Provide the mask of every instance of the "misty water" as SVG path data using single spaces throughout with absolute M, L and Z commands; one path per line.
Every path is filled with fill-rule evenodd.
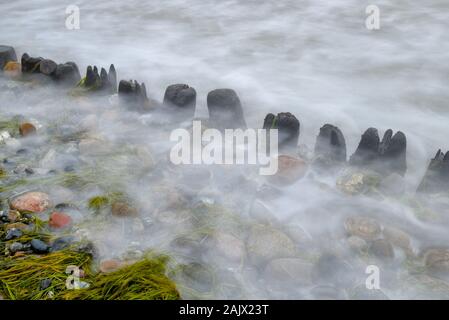
M 0 79 L 0 114 L 2 118 L 20 115 L 37 125 L 40 133 L 36 136 L 11 142 L 0 149 L 0 157 L 35 168 L 29 184 L 4 193 L 1 197 L 10 197 L 19 192 L 38 189 L 49 193 L 55 203 L 68 202 L 78 205 L 72 216 L 78 224 L 76 234 L 95 242 L 101 259 L 120 257 L 149 249 L 168 254 L 174 266 L 189 265 L 192 271 L 173 276 L 183 298 L 291 299 L 336 298 L 354 298 L 356 288 L 362 287 L 363 295 L 394 298 L 449 298 L 449 286 L 443 278 L 431 277 L 422 271 L 422 251 L 427 248 L 447 245 L 449 202 L 445 199 L 416 202 L 415 192 L 431 159 L 438 149 L 449 150 L 448 99 L 449 6 L 445 0 L 429 0 L 419 3 L 387 0 L 377 1 L 381 14 L 381 30 L 371 31 L 365 27 L 365 8 L 371 1 L 199 1 L 135 1 L 102 0 L 94 1 L 8 1 L 1 0 L 0 44 L 15 46 L 18 58 L 25 52 L 60 62 L 75 61 L 83 75 L 88 64 L 107 68 L 113 62 L 119 79 L 135 79 L 146 84 L 148 96 L 161 102 L 166 86 L 176 83 L 187 83 L 197 90 L 196 117 L 207 117 L 206 95 L 215 88 L 233 88 L 240 97 L 248 127 L 261 128 L 266 113 L 291 112 L 301 121 L 299 152 L 307 155 L 312 150 L 320 127 L 326 123 L 338 126 L 345 136 L 348 156 L 354 152 L 362 134 L 369 127 L 377 127 L 381 135 L 389 128 L 407 135 L 407 172 L 404 178 L 405 194 L 397 197 L 393 194 L 349 196 L 335 188 L 339 173 L 319 175 L 310 170 L 304 178 L 290 185 L 274 187 L 250 167 L 178 168 L 168 161 L 170 130 L 179 127 L 189 128 L 190 123 L 170 124 L 162 114 L 143 114 L 127 110 L 118 105 L 117 96 L 85 98 L 74 98 L 56 86 L 39 86 Z M 350 248 L 344 225 L 349 216 L 373 217 L 383 228 L 401 229 L 411 239 L 409 252 L 395 246 L 394 258 L 386 262 L 365 252 L 359 253 Z M 139 210 L 139 218 L 117 219 L 101 213 L 95 217 L 87 207 L 88 198 L 117 190 L 127 194 Z M 367 265 L 379 265 L 382 294 L 365 289 Z M 254 240 L 268 251 L 282 251 L 292 243 L 293 249 L 280 255 L 251 253 L 249 238 L 270 235 L 278 241 Z M 69 30 L 65 28 L 66 7 L 72 3 L 80 8 L 80 30 Z M 65 184 L 67 166 L 88 182 L 80 188 Z M 317 262 L 324 253 L 332 257 L 317 266 Z M 271 261 L 281 258 L 296 259 L 275 264 Z M 29 153 L 16 152 L 25 148 Z

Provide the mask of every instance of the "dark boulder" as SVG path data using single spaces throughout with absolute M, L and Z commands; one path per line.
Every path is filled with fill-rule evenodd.
M 405 134 L 400 131 L 393 135 L 393 131 L 390 129 L 385 132 L 385 133 L 381 143 L 379 147 L 380 165 L 384 170 L 386 174 L 393 173 L 397 173 L 401 175 L 404 175 L 407 169 L 406 158 L 406 147 L 407 143 Z
M 42 74 L 49 76 L 51 76 L 55 74 L 57 68 L 57 64 L 53 61 L 49 59 L 42 59 L 39 65 L 39 72 Z
M 31 243 L 31 248 L 34 253 L 48 253 L 50 249 L 50 247 L 44 242 L 38 239 L 32 239 L 30 245 Z
M 240 128 L 245 129 L 246 127 L 242 106 L 239 98 L 234 90 L 230 89 L 217 89 L 208 93 L 207 98 L 207 103 L 209 114 L 209 118 L 211 126 L 220 129 L 235 129 Z
M 400 131 L 393 135 L 393 131 L 390 129 L 386 131 L 381 142 L 379 138 L 378 130 L 374 128 L 368 128 L 362 136 L 362 137 L 358 147 L 354 154 L 350 158 L 350 164 L 355 166 L 369 168 L 386 175 L 396 173 L 402 176 L 405 174 L 407 168 L 406 159 L 406 135 Z
M 66 62 L 66 63 L 58 65 L 54 74 L 53 73 L 53 77 L 58 83 L 62 83 L 65 84 L 69 86 L 73 86 L 77 84 L 80 80 L 81 79 L 78 67 L 77 66 L 74 62 Z
M 364 166 L 369 165 L 373 163 L 378 159 L 379 155 L 379 151 L 380 139 L 378 134 L 378 130 L 375 128 L 368 128 L 362 136 L 359 144 L 354 154 L 350 158 L 350 164 L 357 166 Z
M 25 73 L 39 73 L 40 71 L 40 64 L 42 60 L 45 60 L 43 58 L 39 57 L 31 57 L 26 53 L 25 52 L 22 56 L 21 61 L 22 72 Z
M 338 127 L 329 124 L 325 124 L 320 130 L 319 134 L 317 138 L 314 151 L 315 155 L 315 163 L 319 164 L 323 166 L 331 166 L 335 164 L 342 163 L 346 162 L 346 144 L 345 139 L 341 131 Z
M 0 45 L 0 71 L 2 70 L 9 61 L 17 61 L 17 57 L 14 48 L 10 46 Z
M 172 111 L 176 113 L 180 114 L 184 117 L 193 117 L 195 112 L 196 102 L 196 92 L 194 88 L 190 87 L 186 84 L 175 84 L 167 87 L 164 97 L 163 102 L 164 106 L 177 109 Z
M 269 130 L 270 129 L 278 129 L 278 146 L 280 150 L 286 148 L 297 148 L 300 131 L 300 123 L 298 119 L 292 114 L 288 112 L 284 113 L 279 113 L 275 116 L 276 115 L 270 113 L 266 116 L 264 120 L 263 129 Z
M 418 188 L 417 192 L 436 193 L 445 192 L 449 191 L 449 151 L 445 154 L 439 149 L 434 158 L 431 160 L 427 170 Z
M 108 80 L 112 94 L 117 92 L 117 76 L 115 68 L 113 64 L 111 64 L 109 69 L 108 76 Z
M 92 66 L 88 66 L 86 71 L 86 75 L 85 79 L 84 84 L 85 87 L 92 88 L 98 85 L 100 77 L 98 73 L 98 70 L 95 65 L 93 69 Z
M 119 84 L 118 91 L 119 99 L 121 104 L 133 110 L 139 111 L 143 112 L 149 110 L 149 100 L 146 91 L 146 87 L 144 83 L 140 84 L 136 81 L 131 81 L 121 80 Z

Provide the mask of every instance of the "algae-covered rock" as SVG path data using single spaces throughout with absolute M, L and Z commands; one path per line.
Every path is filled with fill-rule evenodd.
M 378 186 L 381 180 L 380 176 L 374 173 L 362 172 L 355 171 L 357 172 L 350 172 L 345 174 L 337 180 L 337 188 L 345 193 L 350 195 L 365 194 L 376 189 Z

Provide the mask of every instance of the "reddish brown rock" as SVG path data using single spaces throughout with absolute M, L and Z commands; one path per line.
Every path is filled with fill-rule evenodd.
M 46 210 L 51 206 L 51 202 L 49 197 L 46 193 L 40 192 L 29 192 L 15 198 L 10 202 L 10 206 L 12 209 L 24 212 L 40 213 Z
M 49 222 L 49 226 L 56 229 L 65 228 L 71 225 L 72 221 L 71 217 L 64 213 L 58 212 L 53 212 L 50 216 Z
M 36 129 L 34 125 L 30 123 L 22 123 L 19 128 L 20 135 L 23 137 L 25 137 L 36 133 Z

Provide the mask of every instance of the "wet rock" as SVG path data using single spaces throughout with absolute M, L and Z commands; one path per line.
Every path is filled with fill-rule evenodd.
M 385 133 L 381 142 L 379 136 L 377 129 L 373 128 L 368 128 L 362 136 L 362 137 L 358 147 L 354 154 L 350 158 L 350 164 L 354 166 L 363 167 L 368 167 L 383 174 L 387 174 L 396 173 L 402 176 L 405 174 L 407 168 L 406 161 L 406 135 L 400 131 L 393 135 L 393 131 L 389 128 Z
M 98 85 L 99 79 L 98 70 L 97 72 L 96 67 L 92 68 L 92 66 L 88 66 L 86 70 L 86 74 L 84 82 L 84 86 L 88 88 L 90 88 Z M 98 79 L 98 83 L 97 81 Z
M 49 252 L 50 248 L 46 243 L 38 239 L 33 239 L 30 244 L 31 244 L 31 250 L 35 253 L 41 254 Z
M 214 236 L 215 244 L 216 249 L 221 256 L 225 257 L 225 259 L 230 261 L 237 262 L 241 262 L 245 256 L 245 245 L 243 241 L 232 235 L 228 233 L 221 232 L 217 232 Z
M 72 218 L 68 215 L 64 213 L 60 212 L 53 212 L 50 216 L 49 222 L 49 226 L 56 229 L 60 229 L 69 227 L 72 223 Z
M 437 275 L 449 275 L 449 248 L 432 248 L 434 249 L 429 249 L 424 252 L 424 257 L 425 265 L 428 271 Z
M 220 129 L 229 129 L 246 128 L 246 124 L 241 103 L 239 98 L 234 90 L 230 89 L 217 89 L 208 93 L 207 98 L 207 103 L 210 123 L 212 127 Z
M 64 236 L 66 237 L 61 237 L 54 240 L 51 246 L 51 248 L 52 252 L 59 251 L 67 248 L 70 247 L 70 246 L 74 240 L 74 237 L 68 236 Z
M 445 154 L 439 150 L 438 151 L 433 159 L 431 159 L 430 163 L 426 172 L 417 190 L 419 192 L 423 192 L 432 194 L 449 191 L 449 151 Z
M 12 253 L 14 253 L 24 250 L 24 245 L 22 243 L 18 242 L 13 242 L 9 247 L 9 251 Z
M 11 61 L 17 61 L 17 57 L 14 48 L 10 46 L 0 45 L 0 70 L 3 70 L 6 64 Z
M 270 223 L 271 223 L 277 220 L 272 211 L 260 200 L 256 199 L 252 204 L 250 208 L 249 215 L 254 219 L 258 220 L 259 222 Z
M 47 278 L 48 279 L 43 279 L 40 284 L 40 290 L 44 290 L 50 287 L 52 283 L 52 280 Z
M 104 260 L 100 262 L 100 266 L 99 268 L 102 273 L 108 273 L 113 272 L 117 270 L 124 265 L 123 264 L 123 263 L 118 260 L 115 260 L 112 259 L 108 260 Z
M 314 162 L 321 167 L 329 167 L 346 162 L 346 144 L 345 139 L 342 133 L 338 127 L 329 124 L 325 124 L 324 126 L 320 128 L 320 131 L 316 141 L 314 153 L 315 158 Z
M 115 68 L 113 64 L 111 64 L 109 68 L 108 76 L 108 80 L 112 94 L 117 92 L 117 76 Z
M 345 222 L 345 228 L 347 233 L 352 236 L 357 236 L 365 240 L 369 241 L 377 239 L 381 233 L 381 227 L 379 223 L 375 220 L 367 217 L 348 217 Z
M 290 258 L 274 259 L 268 263 L 264 271 L 264 277 L 266 280 L 299 285 L 307 285 L 311 283 L 312 277 L 312 272 L 313 264 L 308 262 L 301 259 Z
M 315 283 L 322 284 L 333 284 L 339 286 L 347 286 L 353 282 L 353 277 L 351 268 L 348 263 L 338 256 L 332 253 L 323 253 L 315 264 L 313 270 L 313 278 Z
M 407 169 L 406 156 L 406 138 L 405 134 L 400 131 L 393 135 L 393 131 L 390 129 L 385 132 L 385 133 L 381 143 L 380 142 L 379 149 L 380 163 L 379 165 L 381 170 L 386 173 L 396 173 L 402 176 L 404 175 Z
M 44 59 L 40 57 L 34 58 L 35 57 L 31 57 L 26 53 L 25 52 L 22 56 L 21 60 L 22 72 L 25 73 L 39 73 L 39 68 L 40 62 Z
M 278 155 L 278 170 L 276 174 L 269 177 L 270 181 L 278 185 L 289 185 L 295 182 L 304 177 L 308 169 L 308 165 L 304 160 L 300 158 L 287 155 Z
M 6 226 L 6 230 L 15 229 L 22 230 L 20 231 L 27 230 L 29 228 L 28 225 L 21 222 L 14 222 L 16 223 L 11 223 Z
M 347 239 L 347 242 L 350 249 L 356 252 L 362 252 L 368 249 L 368 244 L 366 240 L 357 236 L 352 236 Z
M 9 210 L 7 214 L 8 221 L 12 223 L 19 221 L 21 218 L 21 213 L 15 210 Z
M 54 72 L 55 74 L 57 68 L 57 64 L 53 61 L 48 59 L 44 59 L 40 61 L 39 68 L 39 72 L 45 75 L 50 76 L 54 75 Z
M 126 203 L 124 202 L 117 201 L 111 204 L 111 212 L 113 216 L 120 217 L 134 217 L 138 216 L 138 212 L 136 208 L 132 207 Z
M 98 257 L 98 253 L 97 249 L 93 243 L 89 241 L 85 242 L 83 242 L 78 245 L 76 249 L 76 251 L 89 254 L 90 255 L 95 258 Z
M 354 172 L 346 173 L 342 176 L 337 179 L 337 188 L 348 195 L 352 195 L 365 194 L 378 188 L 381 180 L 381 176 L 373 172 Z
M 6 241 L 18 238 L 20 238 L 22 235 L 23 234 L 22 231 L 16 228 L 12 228 L 6 231 L 5 239 Z
M 136 81 L 131 81 L 121 80 L 118 87 L 118 92 L 120 103 L 134 110 L 142 112 L 150 110 L 150 102 L 147 96 L 146 89 L 144 83 L 140 84 Z
M 13 199 L 10 203 L 10 207 L 15 210 L 35 213 L 39 213 L 44 211 L 48 209 L 51 205 L 50 198 L 46 193 L 40 192 L 29 192 L 24 194 Z
M 73 86 L 77 84 L 81 80 L 81 76 L 79 70 L 77 66 L 74 62 L 67 62 L 63 64 L 58 64 L 56 69 L 53 75 L 53 78 L 59 83 L 65 84 L 65 85 L 69 86 Z
M 370 248 L 370 252 L 377 257 L 383 259 L 393 259 L 394 257 L 394 251 L 393 247 L 389 241 L 384 239 L 377 239 L 372 242 Z
M 164 97 L 163 104 L 169 107 L 176 108 L 176 113 L 181 113 L 181 116 L 187 118 L 193 118 L 195 112 L 196 100 L 196 92 L 194 88 L 190 87 L 186 84 L 175 84 L 167 87 Z
M 251 261 L 257 264 L 278 258 L 290 258 L 295 256 L 296 250 L 294 243 L 287 235 L 280 231 L 268 226 L 259 225 L 253 227 L 247 240 L 247 252 Z
M 8 61 L 10 62 L 7 62 L 3 69 L 4 74 L 9 77 L 13 79 L 19 78 L 21 75 L 21 64 L 17 62 L 13 61 Z
M 13 172 L 16 174 L 25 174 L 29 175 L 34 173 L 34 170 L 26 165 L 24 164 L 20 164 L 15 168 L 14 168 Z
M 188 288 L 191 288 L 199 292 L 205 293 L 209 292 L 213 289 L 214 281 L 214 276 L 211 270 L 199 263 L 194 262 L 183 266 L 181 270 L 182 270 L 181 276 L 183 280 L 181 281 L 186 284 Z
M 19 127 L 19 131 L 21 136 L 24 137 L 32 135 L 36 133 L 36 129 L 34 125 L 30 123 L 26 122 L 25 123 L 21 123 Z
M 270 129 L 278 129 L 278 146 L 279 150 L 291 149 L 295 149 L 297 148 L 300 131 L 300 123 L 298 119 L 292 114 L 288 112 L 283 112 L 276 115 L 270 113 L 266 116 L 264 120 L 263 129 L 269 130 Z
M 379 155 L 378 151 L 379 151 L 380 140 L 378 130 L 374 128 L 368 128 L 362 136 L 358 146 L 354 154 L 351 156 L 349 161 L 351 165 L 360 166 L 366 166 L 373 163 L 378 159 Z

